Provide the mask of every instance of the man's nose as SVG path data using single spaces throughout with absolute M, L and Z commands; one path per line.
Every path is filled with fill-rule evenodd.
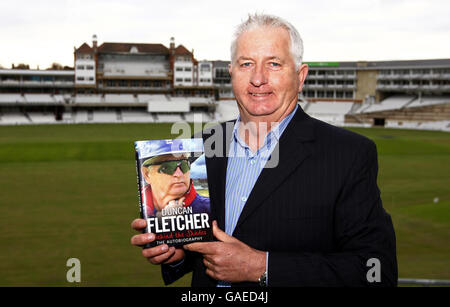
M 177 177 L 179 177 L 183 176 L 183 172 L 182 172 L 180 167 L 178 166 L 175 171 L 173 175 Z
M 252 72 L 250 82 L 253 86 L 258 87 L 267 83 L 267 73 L 263 65 L 256 65 L 255 69 Z

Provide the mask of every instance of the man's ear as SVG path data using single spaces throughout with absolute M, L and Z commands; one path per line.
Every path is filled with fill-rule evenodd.
M 307 64 L 302 64 L 299 69 L 297 73 L 298 75 L 299 81 L 299 85 L 298 92 L 301 92 L 305 81 L 309 70 L 309 68 Z
M 141 172 L 146 182 L 149 183 L 150 178 L 149 175 L 149 171 L 148 167 L 142 166 L 141 168 Z

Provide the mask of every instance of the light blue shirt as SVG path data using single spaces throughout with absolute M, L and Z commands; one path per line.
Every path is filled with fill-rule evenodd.
M 226 177 L 225 204 L 225 231 L 230 237 L 233 233 L 240 215 L 253 188 L 261 172 L 269 159 L 283 132 L 291 120 L 298 108 L 298 104 L 293 111 L 287 116 L 267 134 L 262 145 L 255 153 L 250 148 L 240 137 L 239 130 L 242 123 L 239 116 L 234 126 L 232 141 L 230 145 Z M 230 286 L 230 284 L 219 280 L 218 287 Z M 268 251 L 266 254 L 266 273 L 268 268 Z

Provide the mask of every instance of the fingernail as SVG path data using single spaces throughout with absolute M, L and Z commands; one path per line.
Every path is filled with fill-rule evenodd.
M 154 233 L 153 235 L 152 233 L 148 235 L 148 240 L 154 240 Z
M 161 248 L 162 251 L 167 251 L 168 250 L 168 246 L 167 245 L 163 245 Z

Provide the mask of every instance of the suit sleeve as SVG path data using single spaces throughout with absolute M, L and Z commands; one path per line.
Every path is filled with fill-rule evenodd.
M 376 145 L 370 140 L 364 138 L 356 155 L 334 208 L 334 239 L 336 247 L 336 252 L 326 254 L 310 253 L 269 252 L 268 274 L 270 286 L 397 286 L 397 269 L 395 239 L 395 234 L 390 216 L 383 209 L 377 182 L 378 167 Z M 367 275 L 373 264 L 367 263 L 372 257 L 380 261 L 381 282 L 369 282 Z
M 171 284 L 177 280 L 193 270 L 193 255 L 189 252 L 185 250 L 186 255 L 184 259 L 177 263 L 173 264 L 162 264 L 161 269 L 162 277 L 165 285 Z

